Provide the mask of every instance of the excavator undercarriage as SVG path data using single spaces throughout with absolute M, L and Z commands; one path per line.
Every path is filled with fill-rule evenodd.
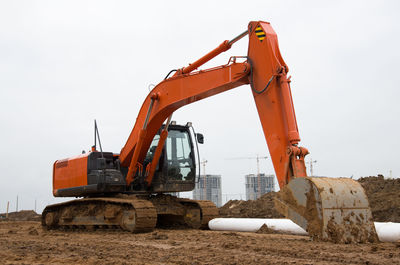
M 208 201 L 199 201 L 181 198 L 169 195 L 143 196 L 121 194 L 114 197 L 84 198 L 47 206 L 42 214 L 42 225 L 48 229 L 71 228 L 83 228 L 88 229 L 103 228 L 112 229 L 117 228 L 136 233 L 152 231 L 156 227 L 185 227 L 197 229 L 203 229 L 207 228 L 208 221 L 214 218 L 218 217 L 218 210 L 212 202 Z

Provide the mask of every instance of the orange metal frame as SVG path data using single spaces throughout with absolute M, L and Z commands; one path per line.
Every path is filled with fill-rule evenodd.
M 245 84 L 250 84 L 266 140 L 279 184 L 282 189 L 292 178 L 301 177 L 306 177 L 306 170 L 304 160 L 304 156 L 308 153 L 307 149 L 297 146 L 300 140 L 290 87 L 290 80 L 287 76 L 288 68 L 281 56 L 278 45 L 277 36 L 268 22 L 249 22 L 248 31 L 240 35 L 232 41 L 225 41 L 215 49 L 187 67 L 181 69 L 172 77 L 159 83 L 149 94 L 142 105 L 133 129 L 127 141 L 120 154 L 121 165 L 129 168 L 127 176 L 127 186 L 131 183 L 143 160 L 154 136 L 169 116 L 179 108 L 202 99 L 215 95 Z M 247 34 L 249 35 L 249 44 L 247 61 L 241 63 L 233 62 L 217 67 L 192 73 L 192 71 L 219 54 L 229 49 L 233 43 Z M 159 144 L 160 149 L 153 159 L 153 168 L 147 169 L 147 184 L 151 185 L 153 170 L 161 152 L 163 140 Z M 162 139 L 166 138 L 168 131 L 164 130 Z

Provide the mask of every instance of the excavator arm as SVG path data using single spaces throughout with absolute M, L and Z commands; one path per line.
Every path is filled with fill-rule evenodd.
M 127 141 L 120 154 L 121 165 L 129 168 L 127 176 L 127 184 L 131 183 L 144 158 L 154 136 L 161 126 L 173 112 L 179 108 L 194 102 L 223 92 L 245 84 L 250 84 L 258 112 L 280 187 L 284 187 L 290 180 L 296 177 L 306 177 L 304 158 L 308 151 L 304 148 L 296 147 L 300 139 L 289 85 L 290 81 L 287 77 L 288 68 L 281 57 L 277 41 L 277 36 L 268 22 L 251 22 L 247 31 L 231 41 L 225 41 L 214 50 L 187 67 L 179 70 L 174 76 L 159 83 L 148 95 L 141 108 L 134 127 Z M 192 73 L 196 68 L 223 52 L 229 49 L 233 43 L 249 33 L 249 46 L 247 60 L 241 63 L 236 62 L 236 56 L 226 65 Z M 167 134 L 163 134 L 160 139 L 165 139 Z M 157 161 L 157 154 L 153 160 Z M 162 147 L 163 141 L 158 144 Z M 148 175 L 148 180 L 153 177 Z M 148 181 L 148 186 L 152 183 Z
M 347 179 L 317 178 L 307 177 L 304 159 L 308 152 L 307 148 L 299 147 L 300 138 L 291 94 L 290 79 L 287 75 L 288 68 L 280 53 L 276 34 L 268 22 L 257 21 L 249 23 L 247 31 L 230 41 L 225 41 L 215 49 L 187 67 L 177 70 L 175 75 L 161 82 L 149 93 L 142 106 L 133 129 L 125 145 L 122 149 L 119 158 L 122 166 L 129 168 L 126 178 L 127 186 L 131 183 L 137 175 L 145 177 L 145 181 L 150 187 L 156 165 L 159 159 L 164 142 L 168 134 L 168 124 L 174 111 L 186 105 L 249 83 L 252 92 L 281 191 L 276 201 L 276 209 L 308 231 L 312 237 L 325 240 L 332 240 L 338 242 L 355 242 L 376 241 L 377 237 L 372 221 L 372 217 L 364 190 L 357 182 Z M 249 36 L 248 54 L 244 62 L 236 62 L 236 57 L 232 57 L 228 64 L 205 70 L 193 72 L 200 66 L 231 47 L 231 45 L 246 35 Z M 152 162 L 148 164 L 146 169 L 142 168 L 144 158 L 153 138 L 164 122 L 167 124 L 162 132 Z

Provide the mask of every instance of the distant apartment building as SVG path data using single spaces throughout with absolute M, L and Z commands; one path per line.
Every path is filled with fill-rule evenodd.
M 193 199 L 198 200 L 209 200 L 213 202 L 217 207 L 221 207 L 222 205 L 221 179 L 221 175 L 201 175 L 198 182 L 196 183 L 195 188 L 193 191 Z
M 264 194 L 273 191 L 275 191 L 275 186 L 274 182 L 275 176 L 273 175 L 266 175 L 263 173 L 261 173 L 259 178 L 254 174 L 250 174 L 245 176 L 246 198 L 246 200 L 255 200 L 262 196 Z M 260 190 L 259 188 L 260 185 Z

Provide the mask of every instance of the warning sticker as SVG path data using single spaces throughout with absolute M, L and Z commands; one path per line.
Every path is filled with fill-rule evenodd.
M 255 33 L 259 40 L 262 41 L 265 39 L 266 35 L 262 28 L 260 27 L 262 26 L 258 26 L 255 30 Z

